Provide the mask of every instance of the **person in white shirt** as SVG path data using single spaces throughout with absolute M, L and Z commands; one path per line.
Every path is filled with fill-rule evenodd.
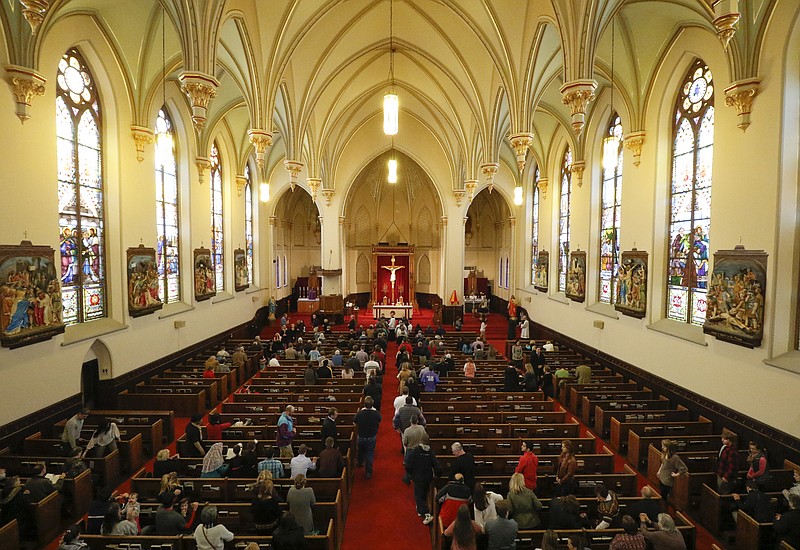
M 380 364 L 374 359 L 370 359 L 364 363 L 363 368 L 368 380 L 372 375 L 377 376 L 380 368 Z
M 293 458 L 290 463 L 291 469 L 290 478 L 294 479 L 298 474 L 307 475 L 308 470 L 315 470 L 317 458 L 309 459 L 306 455 L 308 448 L 305 444 L 301 444 L 298 450 L 298 455 Z
M 92 457 L 100 458 L 118 449 L 116 442 L 120 440 L 121 436 L 117 425 L 104 417 L 98 424 L 96 429 L 87 445 L 84 455 L 85 457 L 91 451 L 93 451 Z
M 279 361 L 277 357 L 278 356 L 272 356 L 269 361 L 268 365 L 271 367 L 279 367 L 280 365 Z
M 195 529 L 194 536 L 196 542 L 197 550 L 222 550 L 225 546 L 225 542 L 230 541 L 234 538 L 234 534 L 227 529 L 224 525 L 215 525 L 218 513 L 216 506 L 206 506 L 201 513 L 201 524 Z
M 530 339 L 530 324 L 528 318 L 523 314 L 522 318 L 522 322 L 520 324 L 521 331 L 520 334 L 521 339 Z
M 547 341 L 544 345 L 543 347 L 544 351 L 549 352 L 554 352 L 555 350 L 554 344 L 550 341 Z
M 396 415 L 401 407 L 406 404 L 406 398 L 409 394 L 409 391 L 407 387 L 403 387 L 402 394 L 395 398 L 393 403 L 395 414 Z M 418 406 L 417 405 L 416 399 L 412 398 L 414 406 Z

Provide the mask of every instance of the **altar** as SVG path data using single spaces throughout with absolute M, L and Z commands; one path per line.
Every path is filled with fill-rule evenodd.
M 385 311 L 388 317 L 388 308 L 402 308 L 405 306 L 389 306 L 388 304 L 403 303 L 408 309 L 416 307 L 415 273 L 414 246 L 404 245 L 389 245 L 383 244 L 372 247 L 372 280 L 370 301 L 367 307 L 372 307 L 375 313 L 378 309 Z M 397 317 L 401 317 L 401 310 L 396 310 Z
M 372 306 L 373 314 L 373 318 L 378 319 L 382 317 L 390 318 L 391 312 L 395 312 L 395 317 L 399 319 L 404 318 L 411 319 L 413 315 L 413 306 L 405 304 L 401 305 L 376 304 Z

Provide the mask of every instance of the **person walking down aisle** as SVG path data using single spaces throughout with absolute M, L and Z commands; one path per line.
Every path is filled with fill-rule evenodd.
M 358 467 L 365 466 L 365 475 L 367 479 L 371 479 L 373 472 L 373 466 L 377 434 L 381 420 L 381 413 L 374 408 L 374 399 L 368 395 L 364 400 L 365 407 L 358 411 L 354 418 L 354 423 L 357 427 L 358 435 Z

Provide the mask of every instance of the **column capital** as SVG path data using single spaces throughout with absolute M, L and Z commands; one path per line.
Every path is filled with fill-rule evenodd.
M 485 163 L 480 165 L 480 169 L 482 173 L 486 178 L 489 188 L 490 194 L 493 190 L 494 184 L 494 178 L 499 170 L 499 163 Z
M 292 192 L 293 192 L 297 183 L 298 176 L 304 166 L 302 162 L 294 160 L 284 160 L 284 166 L 286 171 L 289 172 L 290 178 L 290 184 Z
M 547 192 L 548 188 L 549 178 L 545 177 L 540 177 L 538 182 L 537 187 L 542 195 L 542 199 L 546 201 Z
M 531 145 L 534 137 L 534 133 L 519 133 L 508 136 L 510 143 L 515 152 L 519 172 L 522 173 L 525 167 L 527 151 Z
M 49 0 L 19 0 L 23 7 L 22 13 L 31 28 L 32 33 L 35 35 L 46 14 L 46 12 L 49 7 Z
M 134 140 L 137 156 L 137 160 L 141 163 L 144 159 L 144 152 L 145 146 L 153 143 L 154 139 L 154 133 L 152 129 L 141 126 L 133 125 L 130 127 L 132 136 Z
M 761 80 L 758 78 L 752 78 L 734 82 L 724 90 L 725 96 L 725 102 L 727 106 L 732 106 L 736 109 L 739 120 L 737 127 L 744 131 L 749 127 L 753 100 L 760 91 L 760 84 Z
M 199 133 L 204 128 L 207 118 L 207 112 L 210 102 L 217 94 L 217 90 L 220 84 L 214 76 L 198 72 L 193 72 L 185 71 L 179 75 L 179 80 L 182 90 L 189 100 L 192 108 L 192 119 L 195 129 Z
M 247 183 L 247 177 L 246 179 L 244 175 L 239 175 L 237 174 L 235 178 L 236 182 L 237 192 L 237 196 L 241 196 L 242 193 Z
M 572 124 L 573 130 L 576 136 L 580 135 L 585 125 L 585 117 L 586 109 L 589 103 L 594 100 L 595 96 L 594 92 L 597 86 L 597 82 L 592 79 L 583 79 L 566 83 L 561 87 L 560 91 L 562 95 L 562 103 L 569 107 L 572 118 Z
M 198 179 L 201 186 L 204 180 L 204 176 L 205 172 L 211 168 L 211 163 L 210 159 L 206 157 L 201 157 L 199 156 L 195 158 L 195 165 L 198 171 Z
M 624 135 L 624 146 L 632 152 L 634 161 L 634 165 L 638 167 L 640 164 L 640 160 L 643 144 L 645 141 L 646 135 L 646 131 L 637 131 Z
M 260 169 L 264 168 L 266 149 L 271 146 L 273 142 L 273 138 L 272 134 L 261 129 L 250 129 L 247 133 L 251 144 L 253 145 L 256 152 L 256 158 L 257 164 Z
M 323 181 L 319 178 L 307 178 L 306 182 L 310 190 L 311 190 L 312 200 L 315 204 L 317 201 L 317 193 Z
M 714 17 L 712 23 L 725 52 L 726 51 L 730 41 L 736 33 L 736 27 L 741 17 L 738 8 L 738 0 L 716 0 L 713 5 Z
M 579 161 L 573 161 L 570 171 L 575 178 L 579 188 L 582 187 L 584 170 L 586 165 L 585 161 L 581 160 Z
M 16 65 L 6 65 L 4 68 L 6 72 L 6 79 L 11 87 L 16 103 L 16 114 L 19 119 L 23 123 L 30 118 L 29 110 L 31 106 L 31 102 L 34 97 L 44 95 L 45 89 L 46 78 L 35 71 L 29 68 Z

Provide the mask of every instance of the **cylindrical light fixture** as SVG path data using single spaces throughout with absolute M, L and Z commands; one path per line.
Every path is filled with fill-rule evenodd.
M 172 135 L 165 129 L 161 131 L 157 128 L 158 133 L 156 137 L 155 155 L 156 167 L 163 167 L 167 160 L 171 158 L 173 150 L 173 144 Z
M 265 203 L 270 200 L 270 184 L 266 182 L 260 184 L 259 191 L 259 197 L 261 202 Z
M 608 171 L 612 170 L 616 167 L 618 162 L 620 141 L 617 136 L 607 136 L 603 141 L 603 158 L 602 165 L 604 169 Z
M 393 183 L 391 184 L 397 183 L 397 160 L 393 158 L 388 161 L 388 175 L 387 179 L 388 183 Z
M 514 191 L 514 204 L 518 206 L 519 206 L 523 204 L 523 188 L 520 186 L 515 186 Z
M 399 100 L 397 95 L 393 93 L 387 93 L 384 97 L 384 133 L 387 135 L 395 135 L 398 133 L 399 117 Z

